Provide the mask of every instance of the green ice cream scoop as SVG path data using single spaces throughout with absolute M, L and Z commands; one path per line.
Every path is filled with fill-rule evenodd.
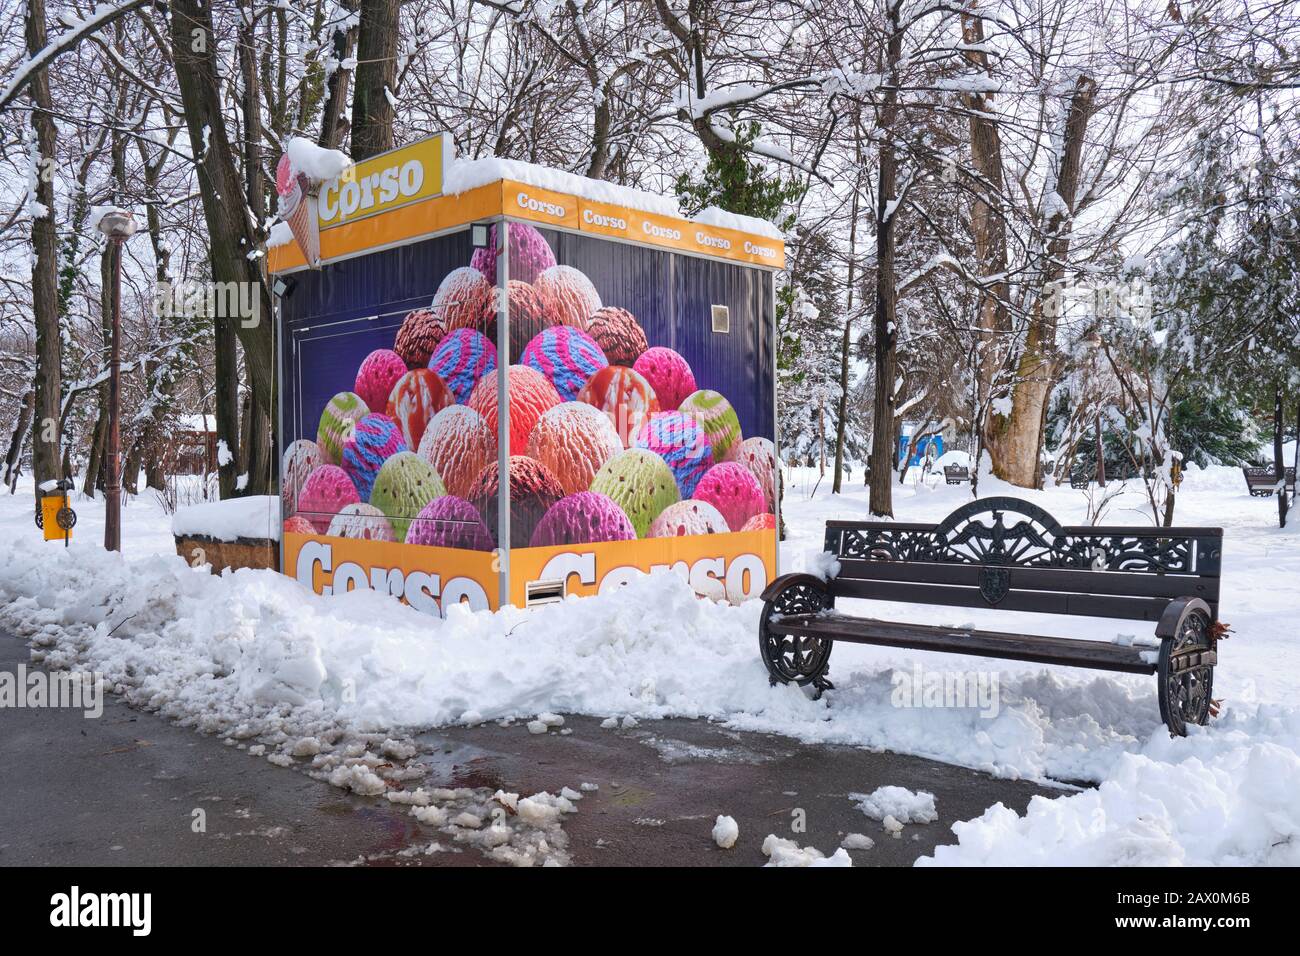
M 590 490 L 607 495 L 626 513 L 639 538 L 645 537 L 650 524 L 665 508 L 679 500 L 678 487 L 672 471 L 662 458 L 647 449 L 633 448 L 618 453 L 602 466 L 593 479 Z
M 411 522 L 430 501 L 447 493 L 444 484 L 436 472 L 425 459 L 410 451 L 402 451 L 385 460 L 375 479 L 370 502 L 389 518 L 398 540 L 404 541 Z

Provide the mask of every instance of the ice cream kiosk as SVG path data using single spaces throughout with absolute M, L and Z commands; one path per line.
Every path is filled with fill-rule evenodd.
M 722 214 L 684 220 L 659 197 L 524 164 L 493 160 L 452 162 L 450 137 L 437 136 L 367 159 L 333 179 L 313 183 L 282 160 L 279 190 L 295 202 L 294 240 L 269 249 L 275 295 L 279 370 L 279 444 L 283 514 L 282 571 L 322 594 L 371 587 L 436 616 L 458 602 L 475 609 L 530 605 L 616 589 L 634 576 L 663 567 L 681 575 L 703 596 L 737 601 L 756 596 L 776 576 L 775 319 L 774 271 L 784 266 L 784 246 L 771 230 L 746 231 Z

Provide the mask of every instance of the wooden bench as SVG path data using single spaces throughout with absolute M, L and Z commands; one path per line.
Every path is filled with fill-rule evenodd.
M 806 572 L 781 576 L 765 589 L 758 641 L 772 682 L 811 684 L 817 693 L 833 687 L 826 678 L 832 645 L 836 640 L 1156 675 L 1161 717 L 1173 735 L 1183 735 L 1187 724 L 1205 724 L 1210 712 L 1217 637 L 1222 530 L 1217 528 L 1063 527 L 1043 509 L 1017 498 L 995 497 L 970 502 L 937 524 L 829 521 L 825 530 L 825 549 L 838 563 L 838 571 L 826 581 Z M 836 600 L 845 598 L 1058 614 L 1154 622 L 1159 647 L 883 620 L 845 615 L 836 610 Z
M 948 465 L 943 467 L 943 471 L 946 484 L 951 485 L 966 483 L 970 482 L 970 474 L 968 466 L 954 465 Z
M 1276 472 L 1272 465 L 1265 466 L 1244 466 L 1242 470 L 1251 496 L 1270 497 L 1275 493 L 1277 483 Z M 1294 498 L 1296 491 L 1296 471 L 1294 467 L 1287 467 L 1284 472 L 1284 489 Z

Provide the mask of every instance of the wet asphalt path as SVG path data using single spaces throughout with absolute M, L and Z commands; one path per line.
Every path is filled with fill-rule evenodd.
M 976 816 L 998 800 L 1022 813 L 1033 794 L 1060 795 L 1035 784 L 1005 780 L 924 759 L 842 746 L 806 745 L 780 736 L 733 731 L 707 721 L 675 719 L 608 731 L 593 718 L 570 717 L 564 734 L 531 735 L 522 723 L 450 729 L 420 736 L 432 785 L 499 788 L 524 794 L 595 783 L 564 826 L 573 864 L 617 866 L 756 866 L 765 861 L 759 846 L 770 832 L 831 854 L 847 832 L 866 833 L 876 847 L 851 852 L 856 865 L 908 865 L 938 844 L 952 842 L 951 822 Z M 441 837 L 386 800 L 358 797 L 122 703 L 109 695 L 98 720 L 67 709 L 0 709 L 0 865 L 323 865 L 358 861 L 415 864 L 394 854 Z M 935 793 L 939 821 L 907 828 L 894 839 L 855 808 L 847 795 L 888 784 Z M 721 812 L 735 817 L 741 830 L 736 848 L 722 852 L 710 839 L 714 819 Z M 29 657 L 24 643 L 0 631 L 0 670 L 12 671 Z M 418 865 L 483 865 L 484 857 L 470 849 L 417 857 Z M 206 832 L 194 832 L 195 811 L 202 811 Z

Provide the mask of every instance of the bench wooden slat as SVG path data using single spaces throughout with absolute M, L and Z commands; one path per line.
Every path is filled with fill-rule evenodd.
M 768 627 L 775 633 L 821 637 L 860 643 L 1053 664 L 1144 674 L 1155 673 L 1156 665 L 1143 660 L 1141 655 L 1154 649 L 1075 639 L 911 624 L 837 615 L 793 615 L 770 620 Z
M 1117 596 L 1035 591 L 1010 591 L 994 605 L 986 601 L 977 587 L 973 588 L 891 581 L 856 580 L 838 577 L 829 582 L 830 591 L 838 597 L 972 608 L 993 608 L 1004 611 L 1021 611 L 1132 620 L 1158 621 L 1169 601 L 1163 598 Z
M 1113 595 L 1172 599 L 1185 596 L 1198 597 L 1216 606 L 1219 599 L 1219 578 L 1183 574 L 1135 575 L 1122 571 L 1013 567 L 1008 569 L 1011 590 L 1062 592 L 1080 594 Z M 838 578 L 845 579 L 907 582 L 978 588 L 984 566 L 934 562 L 869 561 L 841 558 Z

